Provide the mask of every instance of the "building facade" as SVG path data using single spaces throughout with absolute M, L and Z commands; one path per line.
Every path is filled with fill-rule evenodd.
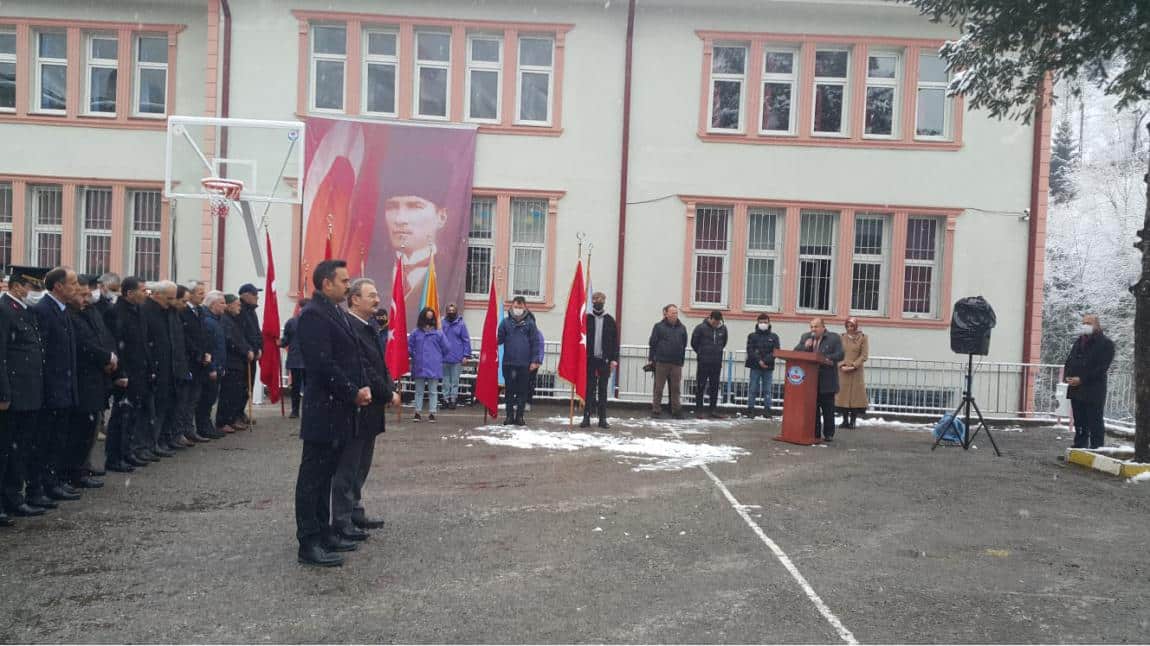
M 950 361 L 948 325 L 954 299 L 982 294 L 999 313 L 990 359 L 1007 362 L 1037 362 L 1049 128 L 1048 110 L 1030 124 L 993 120 L 944 94 L 949 75 L 936 52 L 953 31 L 885 0 L 643 0 L 636 3 L 630 35 L 628 2 L 595 0 L 486 1 L 248 0 L 166 0 L 75 3 L 13 0 L 0 8 L 0 260 L 175 279 L 202 278 L 231 289 L 256 278 L 241 219 L 215 220 L 200 202 L 163 200 L 164 117 L 175 114 L 283 120 L 320 116 L 436 123 L 475 123 L 478 131 L 465 317 L 478 331 L 492 274 L 503 294 L 526 294 L 548 338 L 557 341 L 580 235 L 591 248 L 591 280 L 619 309 L 624 343 L 643 345 L 664 304 L 679 303 L 690 323 L 720 309 L 739 340 L 760 312 L 769 312 L 785 344 L 795 342 L 811 317 L 824 316 L 835 330 L 846 316 L 858 316 L 876 355 Z M 300 282 L 301 212 L 274 205 L 268 217 L 280 279 L 282 317 L 289 316 Z

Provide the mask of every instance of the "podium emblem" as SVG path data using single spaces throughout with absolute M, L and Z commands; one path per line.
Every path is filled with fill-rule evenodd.
M 791 366 L 787 371 L 786 378 L 788 383 L 797 386 L 804 383 L 806 375 L 805 370 L 800 366 Z

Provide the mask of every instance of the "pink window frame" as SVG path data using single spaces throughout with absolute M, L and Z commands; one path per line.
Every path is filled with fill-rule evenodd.
M 70 126 L 117 129 L 166 130 L 166 115 L 174 113 L 178 35 L 185 29 L 185 25 L 62 20 L 0 17 L 0 27 L 14 28 L 16 33 L 16 107 L 14 112 L 0 112 L 0 123 L 16 122 L 30 124 Z M 66 106 L 65 114 L 43 114 L 30 110 L 31 93 L 35 85 L 33 75 L 34 32 L 41 29 L 64 31 L 67 39 Z M 84 50 L 85 36 L 89 32 L 115 33 L 117 38 L 117 111 L 114 117 L 85 114 L 82 106 L 86 54 Z M 157 35 L 166 34 L 168 42 L 166 113 L 163 117 L 134 116 L 133 92 L 135 40 L 139 35 Z
M 930 329 L 944 328 L 949 326 L 955 228 L 962 209 L 946 208 L 771 200 L 689 195 L 680 195 L 685 211 L 681 310 L 688 315 L 706 317 L 712 309 L 720 309 L 727 317 L 739 320 L 752 320 L 765 310 L 773 320 L 797 322 L 820 316 L 829 322 L 839 323 L 853 315 L 869 325 Z M 826 314 L 801 313 L 797 307 L 798 285 L 798 254 L 801 211 L 805 209 L 831 210 L 839 212 L 838 237 L 834 289 L 834 310 Z M 891 214 L 892 230 L 886 315 L 852 314 L 850 307 L 854 239 L 855 214 Z M 692 296 L 695 219 L 697 206 L 717 205 L 732 208 L 728 304 L 724 307 L 694 307 Z M 773 311 L 744 307 L 748 211 L 756 207 L 769 207 L 785 210 L 781 265 L 783 274 L 778 309 Z M 914 216 L 939 217 L 942 237 L 940 248 L 937 318 L 924 318 L 903 313 L 903 298 L 907 220 Z
M 962 148 L 964 103 L 961 97 L 951 97 L 951 140 L 920 140 L 915 138 L 915 122 L 920 49 L 939 49 L 943 40 L 775 33 L 704 31 L 695 32 L 703 43 L 698 138 L 710 142 L 743 143 L 777 145 L 895 149 L 958 150 Z M 850 48 L 851 58 L 848 84 L 849 96 L 848 134 L 840 137 L 818 136 L 812 134 L 812 112 L 815 51 L 820 47 Z M 712 54 L 715 43 L 743 43 L 748 49 L 746 83 L 743 111 L 746 116 L 740 133 L 711 132 L 708 128 Z M 899 93 L 898 136 L 891 138 L 869 138 L 864 136 L 867 51 L 871 47 L 885 51 L 903 49 Z M 798 53 L 797 63 L 799 68 L 796 82 L 794 135 L 760 134 L 764 51 L 774 47 L 794 48 Z
M 347 32 L 347 57 L 343 115 L 385 118 L 362 114 L 362 35 L 365 28 L 390 28 L 398 33 L 398 65 L 396 85 L 397 120 L 417 120 L 413 113 L 415 33 L 418 28 L 438 28 L 452 31 L 452 48 L 449 74 L 450 90 L 447 122 L 467 123 L 464 112 L 467 66 L 467 37 L 470 31 L 497 34 L 503 38 L 503 58 L 501 70 L 501 90 L 502 109 L 499 123 L 478 123 L 479 133 L 554 136 L 562 135 L 564 58 L 566 35 L 575 25 L 563 23 L 506 22 L 475 20 L 451 20 L 439 18 L 298 10 L 292 12 L 299 22 L 299 54 L 296 116 L 306 117 L 310 112 L 310 28 L 312 24 L 345 24 Z M 518 72 L 518 40 L 521 35 L 548 35 L 554 38 L 552 110 L 551 124 L 547 126 L 519 124 L 515 122 Z

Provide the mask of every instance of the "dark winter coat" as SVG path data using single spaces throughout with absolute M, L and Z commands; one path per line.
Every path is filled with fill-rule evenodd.
M 221 325 L 225 338 L 226 350 L 225 369 L 230 372 L 235 371 L 242 374 L 246 374 L 248 362 L 247 354 L 252 348 L 242 331 L 240 317 L 224 313 L 220 318 Z
M 41 407 L 44 394 L 44 356 L 36 316 L 29 308 L 18 302 L 9 294 L 5 293 L 0 298 L 0 401 L 10 402 L 10 411 L 34 411 Z
M 774 363 L 774 351 L 781 348 L 779 336 L 769 329 L 765 332 L 760 331 L 756 328 L 747 338 L 746 350 L 747 358 L 745 364 L 746 368 L 772 370 Z M 760 367 L 760 362 L 766 363 L 766 368 Z
M 684 362 L 688 337 L 685 325 L 679 320 L 672 326 L 665 318 L 654 325 L 649 340 L 648 359 L 653 362 L 668 363 L 681 366 Z
M 313 298 L 301 312 L 298 325 L 299 341 L 307 377 L 307 386 L 304 392 L 301 436 L 304 441 L 331 443 L 347 441 L 355 432 L 358 407 L 355 402 L 359 389 L 369 384 L 359 344 L 344 312 L 317 291 Z
M 365 367 L 372 396 L 372 403 L 368 406 L 360 408 L 358 428 L 367 433 L 376 434 L 385 432 L 386 406 L 392 399 L 394 387 L 386 365 L 384 352 L 379 344 L 378 329 L 374 322 L 365 323 L 354 317 L 349 316 L 348 321 L 352 328 L 359 351 L 364 360 Z
M 174 396 L 176 386 L 190 379 L 181 323 L 175 311 L 171 308 L 165 309 L 150 298 L 141 306 L 146 324 L 148 335 L 147 340 L 149 352 L 155 368 L 154 394 L 158 402 Z
M 594 345 L 598 327 L 602 323 L 603 329 L 601 343 L 601 360 L 608 362 L 618 361 L 619 355 L 619 341 L 617 324 L 612 316 L 604 312 L 601 317 L 589 312 L 586 321 L 587 335 L 586 339 L 588 356 L 589 361 L 594 359 Z
M 141 307 L 133 304 L 122 298 L 117 301 L 107 320 L 112 320 L 114 325 L 111 329 L 116 344 L 120 376 L 128 379 L 126 394 L 130 399 L 137 399 L 146 395 L 150 390 L 153 376 L 156 371 L 148 343 L 148 329 Z
M 521 320 L 517 321 L 511 316 L 507 316 L 500 324 L 498 330 L 498 343 L 504 347 L 503 365 L 514 367 L 527 367 L 532 363 L 536 362 L 538 357 L 542 352 L 539 342 L 539 336 L 533 315 L 527 313 Z
M 77 342 L 77 358 L 78 410 L 83 413 L 94 413 L 107 408 L 111 377 L 104 370 L 110 362 L 115 348 L 115 341 L 105 327 L 100 313 L 93 307 L 89 307 L 82 311 L 69 307 Z
M 691 338 L 691 348 L 695 352 L 698 363 L 709 365 L 721 364 L 723 358 L 724 351 L 728 341 L 728 331 L 724 324 L 714 328 L 708 321 L 704 321 L 694 328 Z
M 44 351 L 44 399 L 42 407 L 46 409 L 61 409 L 72 408 L 78 405 L 78 389 L 76 377 L 76 350 L 75 333 L 71 318 L 65 309 L 61 309 L 58 304 L 49 294 L 45 294 L 38 303 L 31 308 L 37 318 L 40 335 Z
M 839 389 L 839 376 L 838 364 L 844 359 L 845 353 L 840 337 L 837 333 L 826 331 L 818 345 L 812 348 L 806 348 L 806 341 L 813 338 L 813 334 L 809 332 L 803 335 L 793 350 L 797 351 L 816 352 L 831 360 L 834 365 L 819 365 L 819 382 L 818 386 L 820 394 L 837 393 Z
M 242 303 L 240 316 L 241 329 L 248 344 L 252 349 L 254 353 L 258 356 L 262 347 L 263 338 L 261 326 L 256 311 L 258 306 Z
M 287 347 L 287 354 L 285 366 L 288 370 L 295 369 L 303 369 L 303 360 L 299 349 L 297 336 L 298 324 L 298 315 L 291 318 L 285 323 L 282 336 L 280 342 L 280 347 Z
M 189 304 L 178 309 L 178 316 L 182 330 L 185 344 L 188 369 L 197 381 L 206 381 L 210 368 L 203 363 L 203 355 L 211 353 L 204 323 L 206 308 Z
M 1073 345 L 1064 367 L 1064 378 L 1077 377 L 1082 381 L 1081 386 L 1069 386 L 1067 395 L 1069 399 L 1095 404 L 1105 404 L 1107 389 L 1108 371 L 1115 355 L 1115 345 L 1102 331 L 1094 334 L 1079 337 Z
M 221 378 L 226 368 L 227 346 L 226 338 L 221 320 L 205 308 L 204 324 L 207 347 L 212 356 L 211 363 L 208 369 L 209 372 L 213 370 L 217 372 L 217 381 Z

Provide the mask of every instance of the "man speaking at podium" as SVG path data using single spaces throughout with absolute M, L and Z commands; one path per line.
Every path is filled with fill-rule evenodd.
M 810 332 L 803 335 L 794 349 L 795 351 L 814 352 L 823 355 L 825 361 L 819 366 L 817 406 L 815 420 L 815 436 L 831 443 L 835 430 L 835 399 L 839 386 L 837 364 L 844 359 L 844 350 L 839 335 L 827 330 L 822 318 L 814 318 L 810 323 Z

